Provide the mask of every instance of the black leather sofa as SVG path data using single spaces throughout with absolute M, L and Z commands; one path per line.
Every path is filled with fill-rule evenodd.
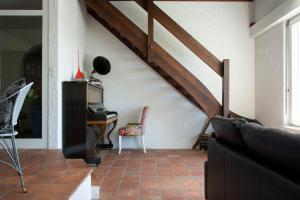
M 219 117 L 212 119 L 212 125 L 215 132 L 215 138 L 209 138 L 208 155 L 208 160 L 205 164 L 205 194 L 207 200 L 300 200 L 300 135 L 290 133 L 276 129 L 266 128 L 257 124 L 249 123 L 239 119 L 230 119 Z

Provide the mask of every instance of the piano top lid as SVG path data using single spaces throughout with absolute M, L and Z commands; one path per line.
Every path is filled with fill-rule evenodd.
M 85 84 L 95 87 L 99 89 L 103 89 L 103 86 L 102 85 L 93 83 L 88 81 L 80 80 L 73 80 L 71 81 L 63 81 L 64 84 L 68 84 L 69 83 L 73 84 L 76 83 L 81 84 Z
M 104 89 L 103 88 L 102 84 L 95 83 L 91 82 L 87 82 L 88 84 L 89 85 L 100 89 Z

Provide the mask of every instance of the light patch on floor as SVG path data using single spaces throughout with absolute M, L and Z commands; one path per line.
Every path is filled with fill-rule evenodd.
M 207 159 L 207 154 L 197 150 L 148 150 L 146 155 L 142 150 L 124 150 L 120 156 L 117 151 L 111 151 L 102 153 L 102 164 L 97 168 L 95 168 L 92 174 L 92 185 L 96 185 L 100 186 L 100 199 L 103 200 L 123 199 L 138 200 L 150 199 L 157 200 L 171 199 L 194 200 L 204 200 L 204 163 Z

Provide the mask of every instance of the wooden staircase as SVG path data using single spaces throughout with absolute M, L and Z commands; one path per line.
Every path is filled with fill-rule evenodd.
M 153 3 L 153 0 L 135 0 L 138 4 L 148 12 L 148 34 L 145 33 L 107 0 L 85 0 L 88 12 L 129 48 L 134 52 L 177 90 L 199 108 L 207 114 L 208 118 L 201 131 L 201 135 L 204 133 L 209 123 L 209 119 L 218 114 L 225 116 L 230 116 L 229 105 L 229 60 L 226 59 L 221 62 L 210 52 L 182 28 L 165 13 Z M 223 79 L 222 106 L 206 87 L 199 80 L 158 44 L 153 39 L 153 22 L 154 18 L 170 32 L 197 56 L 203 61 Z M 198 144 L 197 142 L 194 147 Z

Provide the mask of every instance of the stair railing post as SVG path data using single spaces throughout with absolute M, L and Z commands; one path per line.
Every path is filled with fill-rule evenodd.
M 222 107 L 223 115 L 224 117 L 228 117 L 230 113 L 229 108 L 229 88 L 230 90 L 229 83 L 229 77 L 230 79 L 229 70 L 230 63 L 229 59 L 224 59 L 223 62 L 223 84 L 222 93 Z
M 148 59 L 148 62 L 151 62 L 152 58 L 151 52 L 153 41 L 153 28 L 154 30 L 153 25 L 153 0 L 148 0 L 148 6 L 147 4 L 148 10 L 148 40 L 147 44 L 148 56 L 147 55 Z

